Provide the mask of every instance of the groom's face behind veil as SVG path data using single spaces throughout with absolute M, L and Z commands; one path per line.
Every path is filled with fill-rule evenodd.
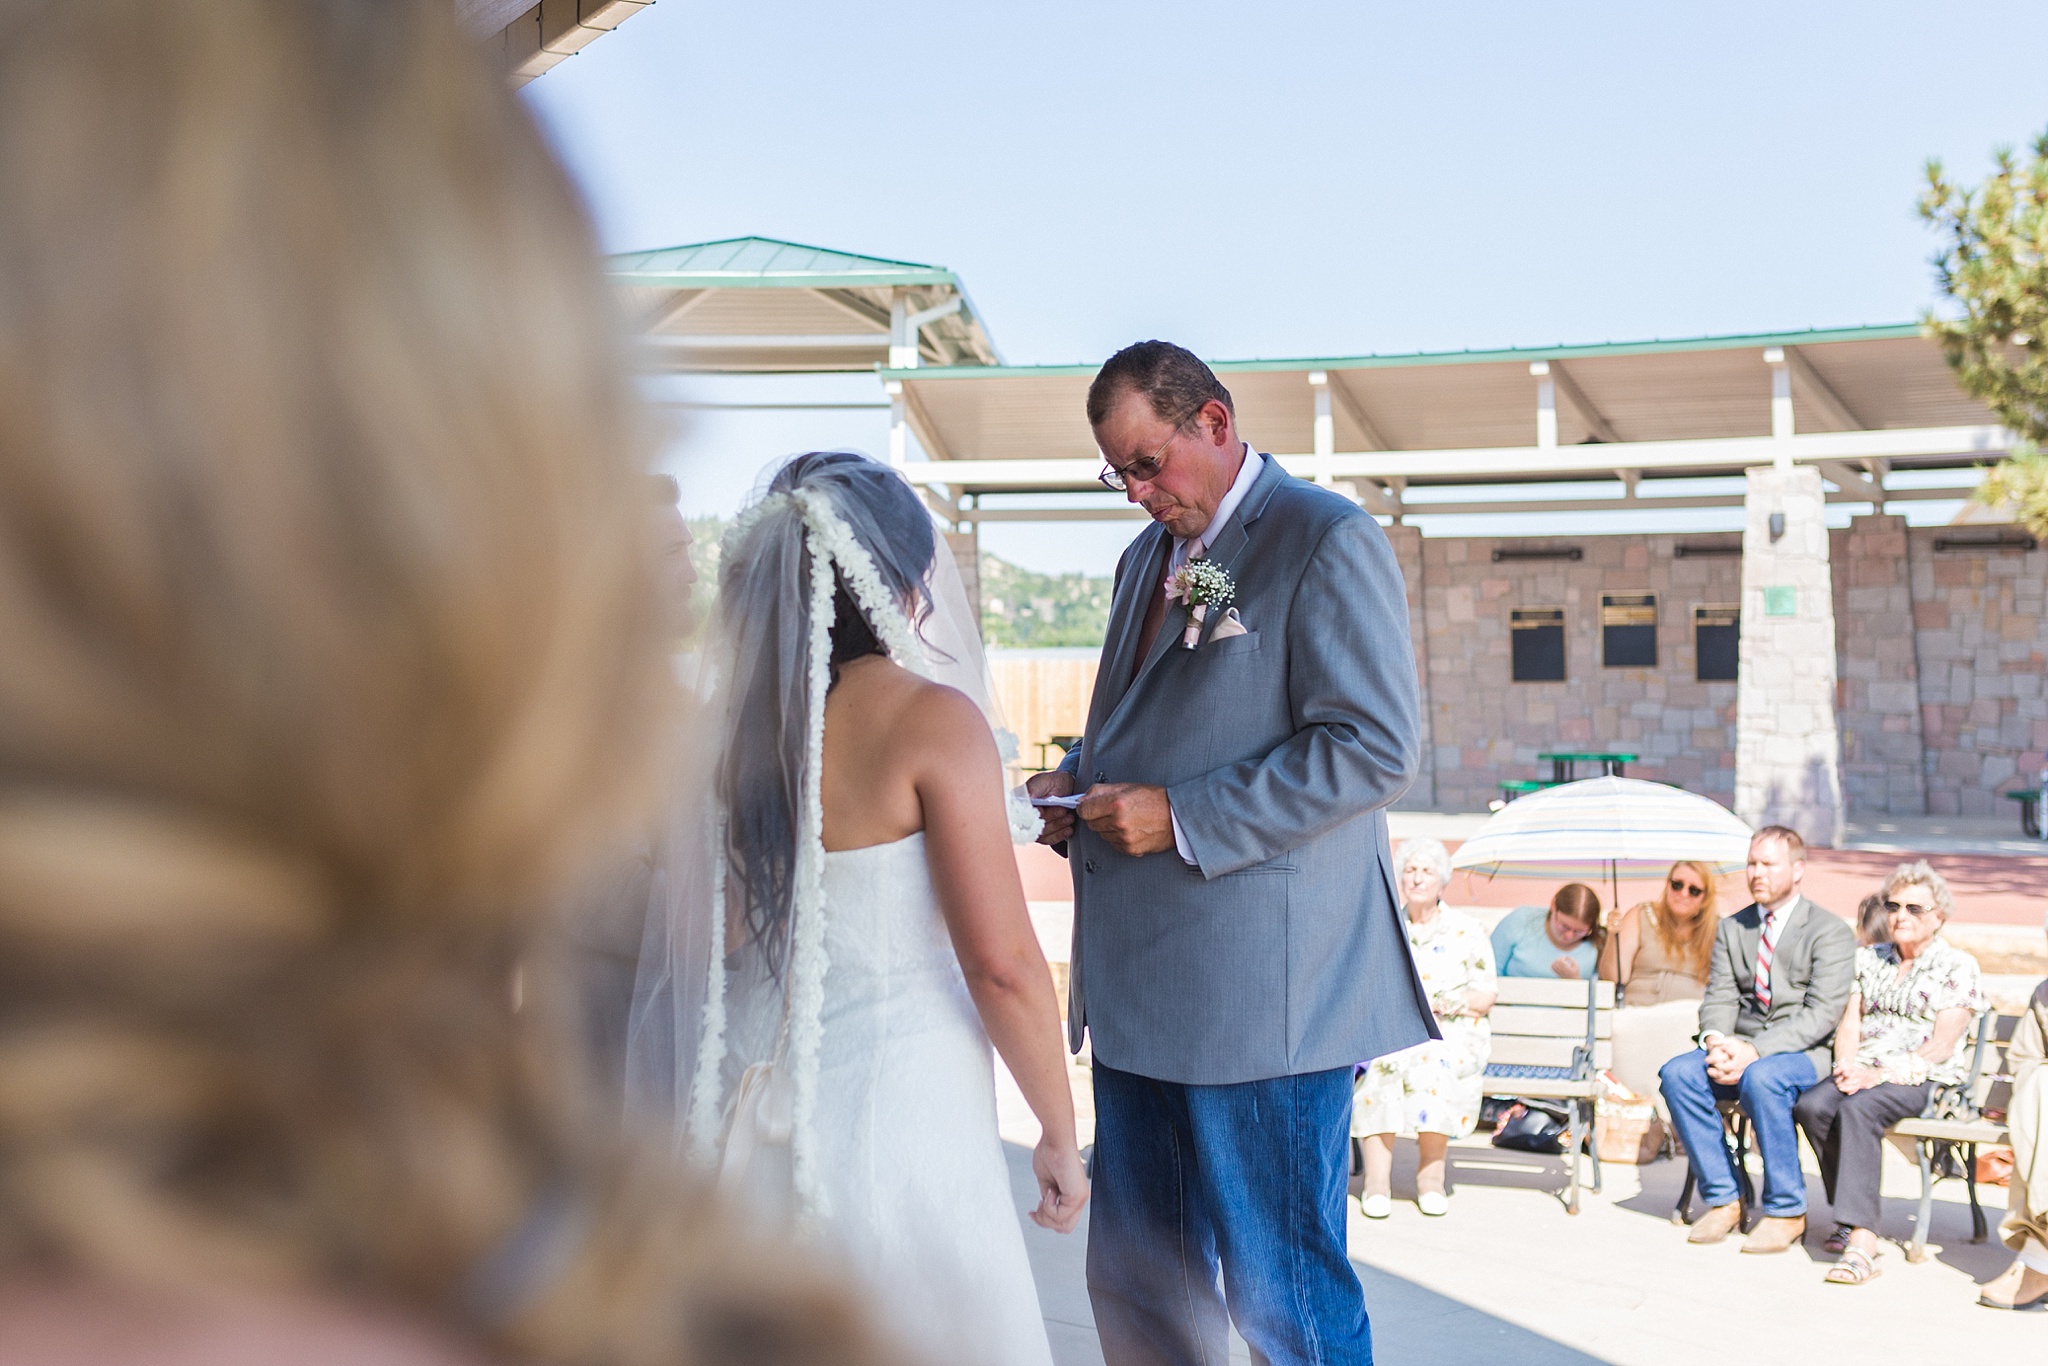
M 1151 397 L 1129 384 L 1120 387 L 1093 433 L 1105 460 L 1124 475 L 1126 500 L 1141 506 L 1174 537 L 1196 536 L 1205 531 L 1236 477 L 1243 449 L 1235 431 L 1233 414 L 1224 403 L 1211 398 L 1176 425 L 1177 414 L 1162 415 L 1154 409 Z M 1137 477 L 1149 460 L 1158 463 L 1152 478 Z

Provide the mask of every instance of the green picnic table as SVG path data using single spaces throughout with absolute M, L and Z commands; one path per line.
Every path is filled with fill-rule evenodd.
M 2004 793 L 2005 798 L 2020 802 L 2020 823 L 2023 834 L 2030 838 L 2043 838 L 2040 801 L 2041 788 L 2024 788 Z
M 1598 763 L 1603 776 L 1622 776 L 1626 763 L 1636 762 L 1639 756 L 1633 753 L 1603 752 L 1544 752 L 1537 755 L 1538 761 L 1546 761 L 1552 763 L 1552 783 L 1561 784 L 1574 780 L 1574 769 L 1578 763 Z

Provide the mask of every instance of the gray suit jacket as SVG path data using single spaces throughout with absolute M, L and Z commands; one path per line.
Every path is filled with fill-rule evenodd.
M 1437 1035 L 1399 918 L 1383 810 L 1410 785 L 1418 764 L 1418 691 L 1402 575 L 1375 520 L 1342 498 L 1293 477 L 1270 459 L 1207 553 L 1233 575 L 1245 634 L 1181 649 L 1185 611 L 1171 605 L 1154 646 L 1127 689 L 1148 597 L 1163 575 L 1172 540 L 1156 523 L 1132 542 L 1119 564 L 1108 632 L 1082 744 L 1062 765 L 1082 780 L 1162 784 L 1199 865 L 1191 868 L 1173 851 L 1129 858 L 1080 826 L 1069 847 L 1076 902 L 1069 1012 L 1072 1047 L 1089 1031 L 1095 1056 L 1108 1066 L 1165 1081 L 1224 1085 L 1333 1068 L 1395 1051 Z
M 1768 1014 L 1759 1014 L 1754 993 L 1757 952 L 1762 930 L 1762 909 L 1754 903 L 1720 922 L 1714 944 L 1709 979 L 1700 1013 L 1701 1035 L 1711 1032 L 1745 1038 L 1763 1055 L 1804 1051 L 1814 1063 L 1817 1078 L 1828 1077 L 1833 1067 L 1832 1040 L 1854 986 L 1855 932 L 1843 921 L 1802 896 L 1792 906 L 1775 942 L 1770 975 L 1772 1001 Z

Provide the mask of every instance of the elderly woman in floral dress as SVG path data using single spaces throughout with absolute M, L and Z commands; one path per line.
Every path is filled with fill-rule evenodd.
M 1414 1132 L 1418 1142 L 1417 1202 L 1422 1214 L 1436 1216 L 1447 1212 L 1446 1174 L 1448 1141 L 1472 1134 L 1477 1122 L 1490 1043 L 1487 1017 L 1497 993 L 1494 958 L 1486 929 L 1477 919 L 1444 906 L 1440 896 L 1450 877 L 1449 855 L 1439 840 L 1419 839 L 1403 843 L 1395 858 L 1408 938 L 1442 1038 L 1375 1059 L 1365 1066 L 1355 1088 L 1352 1133 L 1362 1141 L 1365 1183 L 1361 1204 L 1366 1217 L 1385 1218 L 1391 1211 L 1391 1174 L 1394 1139 L 1401 1132 Z
M 1882 885 L 1891 941 L 1857 949 L 1855 986 L 1834 1039 L 1834 1072 L 1799 1097 L 1793 1112 L 1817 1155 L 1837 1227 L 1824 1246 L 1843 1255 L 1825 1276 L 1828 1283 L 1858 1285 L 1878 1276 L 1876 1227 L 1880 1206 L 1880 1159 L 1884 1132 L 1896 1121 L 1922 1113 L 1933 1087 L 1963 1082 L 1969 1062 L 1958 1046 L 1983 1001 L 1976 960 L 1940 937 L 1954 904 L 1946 882 L 1923 861 L 1898 866 Z

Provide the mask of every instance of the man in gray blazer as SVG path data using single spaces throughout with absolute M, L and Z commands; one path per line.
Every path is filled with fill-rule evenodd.
M 1806 851 L 1800 835 L 1785 826 L 1766 826 L 1753 836 L 1746 873 L 1755 903 L 1719 923 L 1701 1013 L 1700 1049 L 1673 1059 L 1661 1069 L 1661 1088 L 1708 1209 L 1694 1225 L 1689 1242 L 1719 1243 L 1740 1224 L 1738 1180 L 1723 1142 L 1716 1100 L 1737 1099 L 1750 1121 L 1764 1169 L 1763 1214 L 1741 1249 L 1747 1253 L 1776 1253 L 1799 1243 L 1805 1231 L 1805 1191 L 1793 1107 L 1801 1093 L 1832 1073 L 1832 1039 L 1853 988 L 1855 935 L 1846 923 L 1800 895 Z
M 1231 397 L 1208 367 L 1186 350 L 1156 340 L 1125 349 L 1105 364 L 1088 393 L 1088 416 L 1107 463 L 1102 481 L 1144 507 L 1154 520 L 1123 555 L 1084 739 L 1058 770 L 1031 780 L 1035 797 L 1086 792 L 1076 815 L 1048 807 L 1045 842 L 1068 846 L 1077 897 L 1068 1019 L 1074 1048 L 1091 1036 L 1097 1124 L 1087 1276 L 1104 1354 L 1111 1366 L 1225 1361 L 1228 1315 L 1259 1357 L 1274 1363 L 1369 1363 L 1370 1325 L 1345 1242 L 1352 1065 L 1436 1035 L 1402 930 L 1383 812 L 1411 783 L 1418 759 L 1418 693 L 1402 577 L 1380 526 L 1347 500 L 1297 479 L 1238 439 Z M 1200 628 L 1163 590 L 1178 566 L 1200 556 L 1235 580 L 1234 620 L 1212 607 Z

